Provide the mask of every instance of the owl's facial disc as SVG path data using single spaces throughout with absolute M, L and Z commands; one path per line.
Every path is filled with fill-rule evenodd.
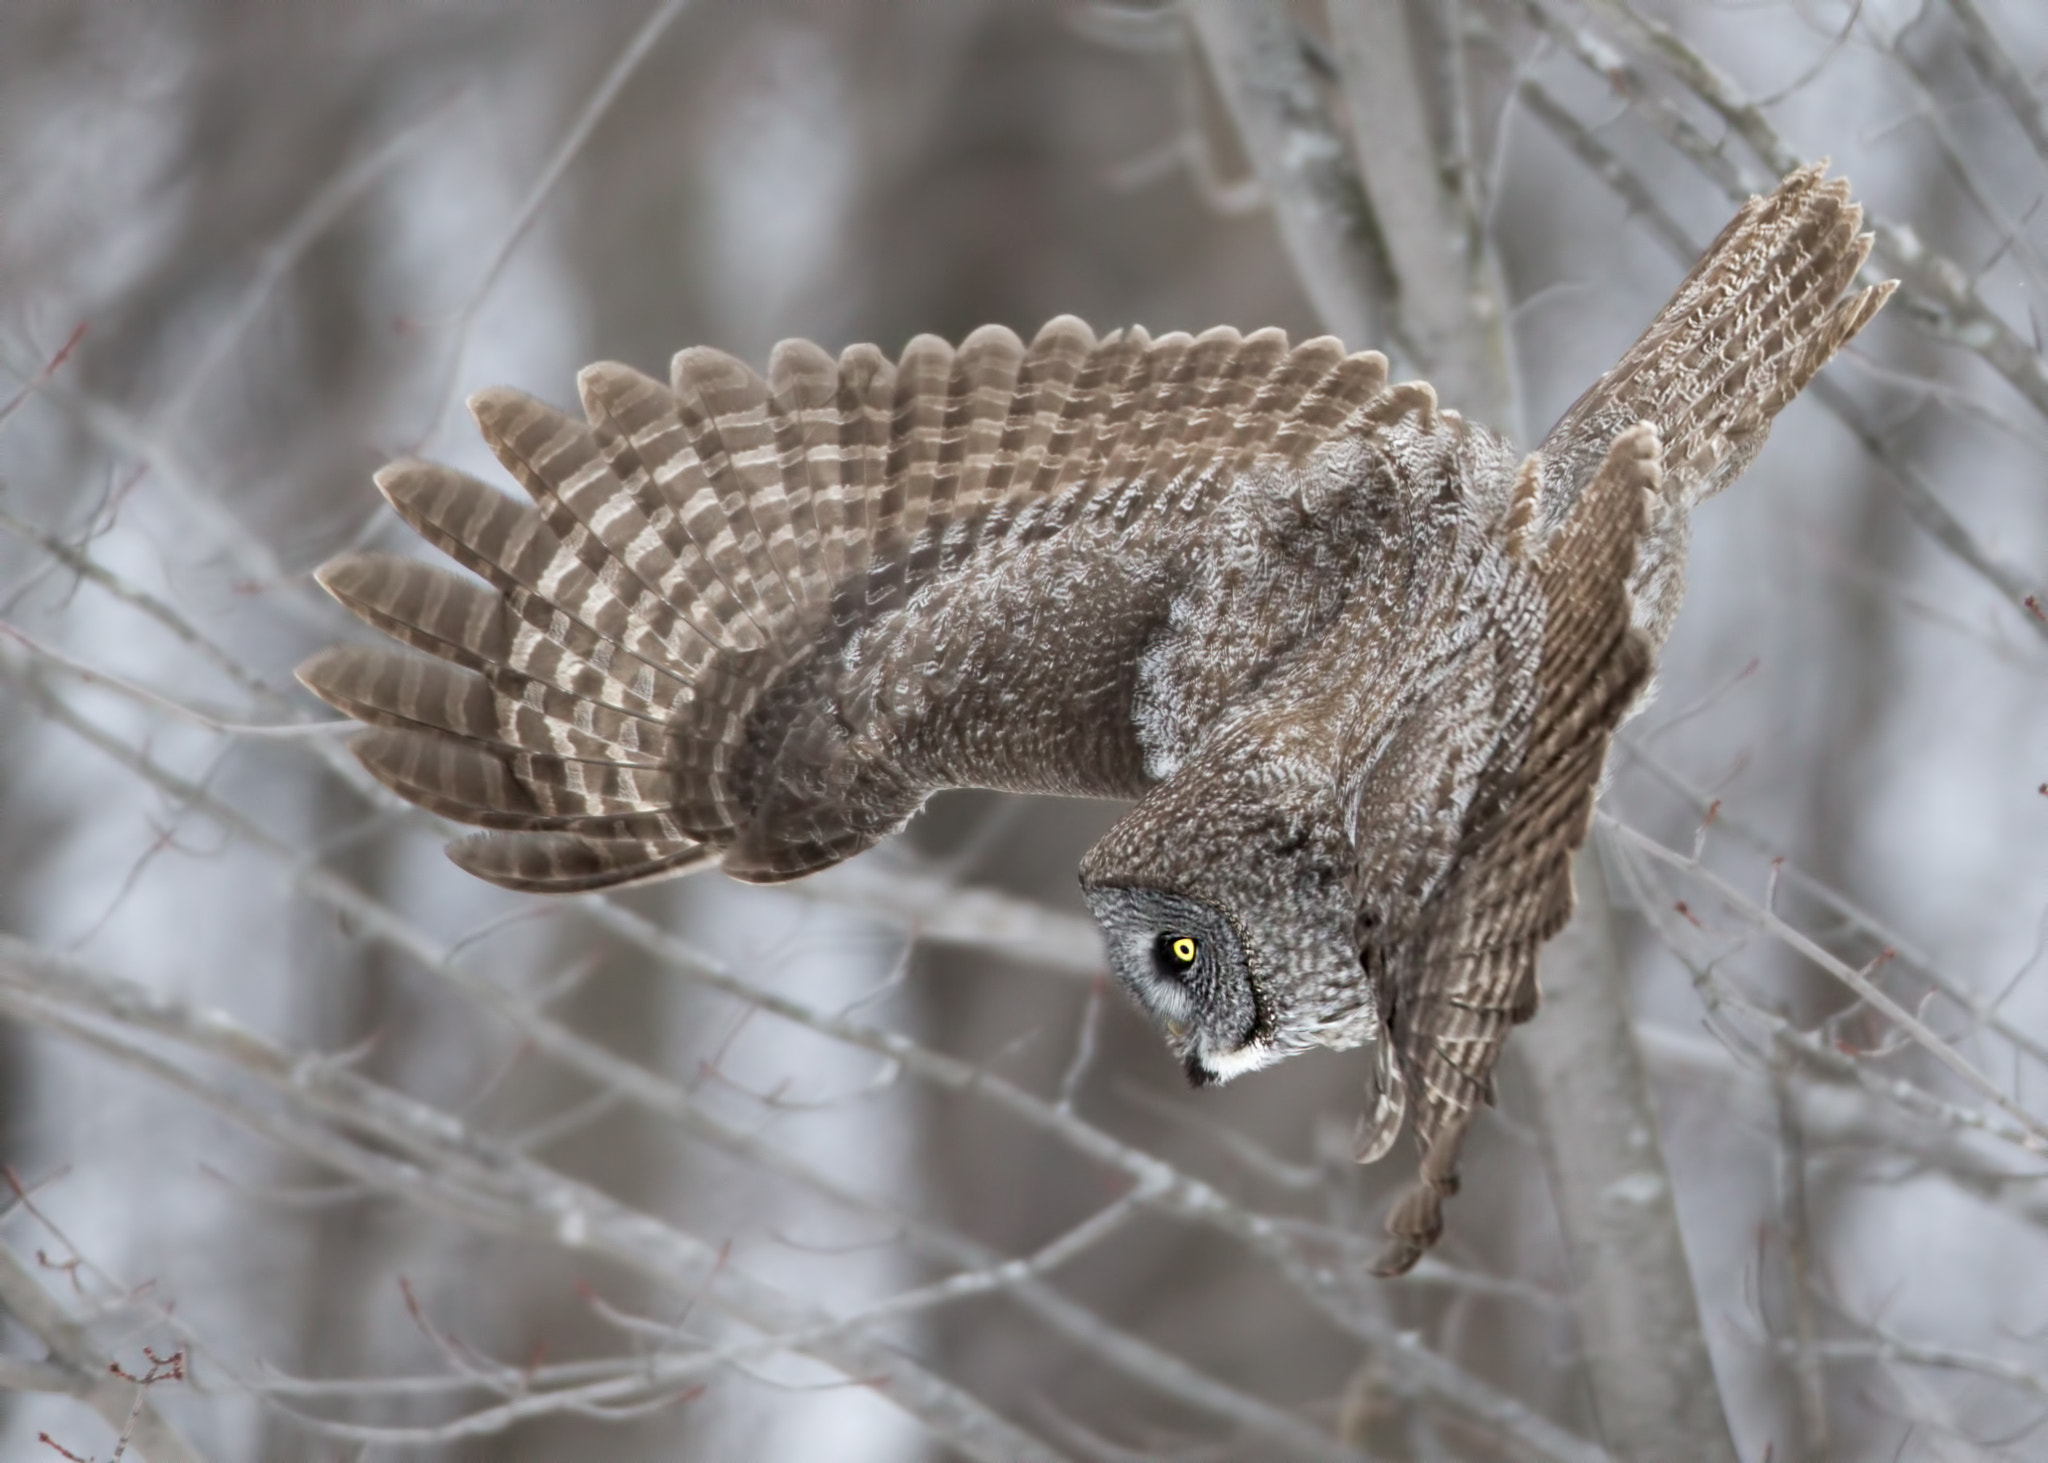
M 1259 1005 L 1239 931 L 1230 920 L 1204 903 L 1179 894 L 1139 887 L 1095 886 L 1083 891 L 1103 932 L 1110 965 L 1122 985 L 1159 1026 L 1195 1086 L 1217 1083 L 1266 1065 L 1282 1056 L 1262 1039 Z

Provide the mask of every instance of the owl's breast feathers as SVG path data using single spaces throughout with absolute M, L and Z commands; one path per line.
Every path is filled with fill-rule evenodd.
M 1518 474 L 1495 438 L 1438 409 L 1427 385 L 1388 385 L 1384 358 L 1278 332 L 1097 336 L 1074 318 L 1052 320 L 1029 345 L 993 326 L 954 347 L 921 335 L 893 363 L 868 345 L 832 357 L 805 341 L 777 346 L 765 377 L 706 347 L 681 352 L 666 385 L 608 363 L 581 372 L 582 420 L 501 389 L 470 401 L 487 442 L 532 499 L 529 507 L 447 467 L 396 462 L 377 481 L 400 516 L 469 575 L 388 553 L 350 554 L 319 571 L 322 584 L 391 643 L 335 647 L 299 669 L 309 688 L 367 726 L 354 748 L 371 773 L 414 803 L 489 831 L 451 845 L 457 863 L 509 888 L 569 892 L 654 878 L 713 862 L 747 880 L 792 878 L 868 848 L 945 785 L 1133 798 L 1197 775 L 1208 746 L 1283 726 L 1333 832 L 1347 842 L 1363 969 L 1346 957 L 1324 1004 L 1353 1041 L 1375 993 L 1390 1034 L 1368 1152 L 1382 1151 L 1410 1111 L 1423 1153 L 1422 1180 L 1395 1211 L 1386 1270 L 1404 1269 L 1436 1235 L 1458 1148 L 1509 1025 L 1533 1011 L 1535 949 L 1569 916 L 1569 852 L 1583 836 L 1609 733 L 1636 693 L 1678 601 L 1687 511 L 1753 457 L 1773 417 L 1884 302 L 1888 285 L 1842 298 L 1869 249 L 1845 186 L 1813 168 L 1741 211 L 1636 346 L 1571 409 Z

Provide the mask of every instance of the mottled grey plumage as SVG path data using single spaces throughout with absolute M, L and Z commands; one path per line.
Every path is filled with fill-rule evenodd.
M 488 442 L 534 500 L 530 508 L 445 467 L 399 462 L 377 478 L 398 513 L 476 579 L 386 554 L 350 555 L 323 568 L 320 581 L 359 616 L 425 656 L 373 645 L 334 648 L 300 669 L 309 688 L 370 726 L 355 748 L 373 774 L 423 807 L 490 830 L 451 847 L 465 869 L 514 888 L 563 892 L 626 883 L 713 862 L 744 880 L 785 880 L 845 859 L 898 828 L 937 788 L 971 786 L 1135 800 L 1080 869 L 1113 966 L 1198 1083 L 1225 1079 L 1310 1046 L 1380 1042 L 1360 1157 L 1379 1157 L 1412 1116 L 1422 1174 L 1392 1213 L 1382 1272 L 1405 1270 L 1437 1236 L 1460 1145 L 1510 1026 L 1534 1013 L 1536 950 L 1570 915 L 1569 855 L 1584 835 L 1610 732 L 1639 692 L 1678 601 L 1686 512 L 1753 457 L 1773 416 L 1884 301 L 1886 286 L 1841 298 L 1868 250 L 1845 187 L 1808 168 L 1742 211 L 1641 340 L 1525 461 L 1415 384 L 1389 385 L 1383 357 L 1278 333 L 1097 337 L 1071 317 L 1050 322 L 1029 346 L 992 326 L 954 347 L 919 336 L 893 365 L 867 345 L 833 359 L 805 341 L 777 347 L 765 380 L 717 351 L 683 351 L 667 387 L 613 364 L 582 372 L 583 421 L 502 389 L 471 401 Z

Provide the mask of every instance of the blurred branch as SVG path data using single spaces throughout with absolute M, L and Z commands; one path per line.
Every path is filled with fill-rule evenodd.
M 295 1417 L 323 1435 L 363 1444 L 412 1445 L 491 1435 L 533 1418 L 569 1414 L 621 1418 L 695 1397 L 703 1379 L 721 1370 L 978 1294 L 1007 1289 L 1050 1270 L 1107 1237 L 1134 1210 L 1129 1199 L 1117 1201 L 1029 1257 L 999 1262 L 977 1271 L 963 1271 L 800 1332 L 678 1349 L 682 1336 L 677 1324 L 627 1317 L 601 1306 L 605 1318 L 660 1348 L 611 1361 L 543 1371 L 502 1366 L 479 1367 L 466 1351 L 460 1356 L 459 1376 L 497 1393 L 505 1400 L 444 1423 L 405 1427 L 343 1423 L 293 1411 Z M 344 1382 L 320 1388 L 321 1396 L 350 1396 Z
M 922 866 L 907 852 L 898 848 L 848 862 L 786 887 L 792 895 L 896 923 L 917 939 L 980 949 L 1065 976 L 1093 982 L 1105 969 L 1101 938 L 1091 920 L 992 889 L 968 887 Z
M 1630 766 L 1642 771 L 1685 802 L 1688 812 L 1716 833 L 1727 835 L 1771 861 L 1772 876 L 1777 885 L 1792 888 L 1824 907 L 1848 927 L 1864 933 L 1895 956 L 1894 965 L 1920 975 L 1944 997 L 1968 1013 L 1974 1024 L 2001 1037 L 2033 1060 L 2048 1066 L 2048 1044 L 2015 1024 L 1998 1005 L 1948 973 L 1900 932 L 1778 853 L 1776 847 L 1737 812 L 1709 794 L 1645 749 L 1637 738 L 1627 737 L 1617 743 Z
M 277 291 L 317 243 L 352 206 L 377 186 L 413 146 L 445 123 L 452 104 L 444 102 L 395 132 L 388 139 L 329 179 L 311 195 L 279 236 L 262 249 L 235 303 L 201 347 L 182 363 L 176 385 L 151 415 L 154 425 L 174 432 L 177 418 L 186 413 Z
M 1780 1048 L 1772 1051 L 1771 1088 L 1778 1121 L 1778 1189 L 1780 1220 L 1785 1246 L 1794 1335 L 1793 1364 L 1805 1458 L 1820 1463 L 1830 1454 L 1830 1425 L 1824 1379 L 1817 1350 L 1814 1261 L 1807 1194 L 1807 1142 L 1792 1089 L 1791 1054 Z
M 1416 1386 L 1493 1431 L 1527 1441 L 1539 1458 L 1584 1459 L 1598 1456 L 1568 1434 L 1425 1349 L 1384 1321 L 1334 1301 L 1322 1280 L 1269 1221 L 1243 1210 L 1215 1190 L 973 1065 L 929 1051 L 893 1032 L 825 1013 L 758 989 L 619 905 L 593 897 L 574 906 L 595 922 L 694 979 L 824 1035 L 870 1050 L 949 1090 L 974 1092 L 1066 1141 L 1078 1151 L 1127 1173 L 1154 1207 L 1224 1230 L 1266 1256 L 1325 1314 L 1361 1339 L 1388 1350 L 1393 1365 Z M 20 681 L 49 715 L 158 786 L 166 794 L 221 824 L 241 840 L 288 864 L 300 889 L 344 914 L 366 937 L 391 945 L 518 1024 L 547 1055 L 645 1105 L 657 1104 L 674 1116 L 677 1105 L 660 1097 L 661 1080 L 528 1011 L 491 983 L 466 973 L 434 941 L 382 904 L 315 864 L 311 865 L 202 787 L 178 777 L 81 717 L 30 679 Z M 1156 1375 L 1163 1369 L 1144 1359 Z
M 1774 1055 L 1791 1054 L 1799 1061 L 1799 1119 L 1810 1142 L 1865 1148 L 1873 1153 L 1902 1156 L 2015 1217 L 2035 1225 L 2048 1225 L 2048 1195 L 2041 1172 L 2013 1171 L 1969 1143 L 1971 1135 L 2012 1143 L 2023 1139 L 1977 1110 L 1950 1103 L 1911 1081 L 1876 1071 L 1872 1059 L 1886 1052 L 1856 1052 L 1826 1034 L 1800 1030 L 1778 1013 L 1743 994 L 1717 972 L 1721 954 L 1704 948 L 1707 933 L 1687 902 L 1675 899 L 1647 859 L 1631 853 L 1628 842 L 1615 837 L 1605 844 L 1641 915 L 1652 925 L 1667 950 L 1690 970 L 1707 1011 L 1734 1046 L 1747 1051 L 1753 1070 L 1767 1069 Z M 1645 1027 L 1638 1034 L 1664 1073 L 1720 1084 L 1726 1101 L 1751 1088 L 1738 1082 L 1742 1067 L 1728 1047 Z M 1746 1040 L 1734 1041 L 1726 1019 L 1731 1013 L 1741 1016 Z
M 274 551 L 241 518 L 237 512 L 156 425 L 140 419 L 122 407 L 56 380 L 36 386 L 36 395 L 65 414 L 119 456 L 132 457 L 148 465 L 152 480 L 167 491 L 179 511 L 232 563 L 243 583 L 268 589 L 282 585 L 287 590 L 270 600 L 280 611 L 310 625 L 326 617 L 309 593 L 311 579 L 294 580 Z
M 1420 357 L 1392 310 L 1395 287 L 1386 245 L 1364 189 L 1303 55 L 1291 14 L 1281 0 L 1186 0 L 1185 11 L 1266 192 L 1283 245 L 1318 317 L 1351 350 L 1378 348 L 1412 362 Z
M 2011 215 L 2000 200 L 1998 187 L 1980 184 L 1966 139 L 1958 132 L 1949 114 L 1953 106 L 1945 99 L 1936 70 L 1914 47 L 1901 44 L 1904 31 L 1887 36 L 1874 25 L 1865 27 L 1874 46 L 1891 61 L 1919 104 L 1917 120 L 1939 152 L 1939 172 L 1971 202 L 1996 231 L 1998 244 L 1990 259 L 2009 253 L 2037 280 L 2041 278 L 2041 257 L 2026 235 L 2023 223 Z M 1980 264 L 1980 272 L 1991 266 Z
M 917 1226 L 889 1208 L 846 1189 L 709 1114 L 684 1089 L 571 1032 L 452 959 L 444 946 L 381 903 L 318 865 L 308 863 L 199 785 L 177 777 L 85 720 L 32 682 L 23 682 L 46 713 L 157 786 L 167 795 L 229 829 L 236 837 L 293 869 L 298 888 L 343 916 L 366 937 L 397 950 L 453 985 L 467 998 L 512 1021 L 540 1052 L 588 1080 L 732 1152 L 751 1157 L 859 1208 L 911 1225 L 907 1233 L 926 1254 L 961 1264 L 990 1264 L 989 1252 L 931 1226 Z M 1119 1368 L 1205 1411 L 1217 1412 L 1253 1432 L 1276 1437 L 1301 1456 L 1339 1458 L 1350 1455 L 1294 1419 L 1142 1342 L 1123 1335 L 1051 1290 L 1035 1284 L 1019 1287 L 1017 1299 L 1071 1339 L 1088 1344 Z M 765 1003 L 754 988 L 727 975 L 709 958 L 656 931 L 654 949 L 674 967 L 759 1005 Z M 833 1036 L 832 1026 L 790 1002 L 777 1010 L 813 1030 Z M 955 1062 L 944 1070 L 964 1074 L 956 1086 L 973 1087 L 976 1070 Z M 597 904 L 593 917 L 638 920 L 613 906 Z M 628 936 L 646 935 L 653 927 L 627 923 Z M 855 1041 L 871 1050 L 887 1050 L 874 1041 Z
M 1733 1460 L 1737 1457 L 1706 1343 L 1654 1113 L 1630 1024 L 1628 982 L 1612 939 L 1609 903 L 1597 852 L 1590 839 L 1574 861 L 1578 908 L 1567 928 L 1546 946 L 1541 957 L 1543 1008 L 1519 1034 L 1519 1048 L 1530 1072 L 1553 1194 L 1570 1261 L 1574 1298 L 1595 1408 L 1606 1443 L 1624 1459 Z
M 175 607 L 98 563 L 90 554 L 0 508 L 0 529 L 40 548 L 49 558 L 148 616 L 265 705 L 281 709 L 287 704 L 283 695 L 186 619 Z
M 1607 144 L 1538 82 L 1526 76 L 1521 79 L 1517 94 L 1520 104 L 1532 114 L 1624 203 L 1630 216 L 1643 224 L 1675 258 L 1688 266 L 1699 257 L 1700 246 L 1668 212 L 1639 175 L 1629 168 Z
M 1266 1260 L 1329 1320 L 1365 1343 L 1384 1350 L 1405 1381 L 1499 1435 L 1517 1440 L 1534 1456 L 1591 1460 L 1604 1455 L 1421 1344 L 1420 1339 L 1369 1312 L 1341 1303 L 1332 1292 L 1330 1276 L 1320 1273 L 1288 1242 L 1282 1227 L 1266 1216 L 1249 1211 L 1212 1186 L 1082 1120 L 981 1067 L 930 1050 L 897 1033 L 812 1008 L 737 979 L 644 918 L 611 901 L 586 901 L 579 906 L 603 927 L 693 979 L 802 1026 L 898 1062 L 903 1069 L 946 1091 L 974 1094 L 1034 1128 L 1056 1138 L 1095 1164 L 1123 1175 L 1145 1194 L 1148 1206 L 1229 1235 Z
M 13 1362 L 0 1376 L 0 1389 L 33 1385 L 35 1390 L 61 1391 L 83 1402 L 120 1436 L 123 1447 L 148 1463 L 203 1463 L 202 1456 L 164 1418 L 148 1397 L 148 1388 L 163 1379 L 123 1369 L 97 1347 L 86 1332 L 9 1247 L 0 1244 L 0 1306 L 48 1348 L 48 1361 L 42 1364 Z M 0 935 L 0 945 L 13 943 Z
M 582 152 L 593 133 L 653 49 L 688 4 L 690 0 L 661 0 L 638 28 L 588 96 L 520 204 L 454 322 L 455 340 L 441 384 L 431 397 L 434 412 L 411 449 L 415 452 L 434 434 L 452 402 L 474 324 L 502 272 L 571 165 Z
M 1800 1062 L 1788 1091 L 1809 1147 L 1854 1149 L 1900 1157 L 2024 1223 L 2048 1227 L 2048 1190 L 2042 1173 L 2011 1170 L 1963 1141 L 1967 1131 L 1888 1101 L 1859 1085 L 1855 1071 L 1816 1061 L 1810 1049 L 1791 1042 L 1787 1048 Z M 1662 1082 L 1710 1086 L 1712 1100 L 1722 1112 L 1743 1109 L 1760 1124 L 1769 1122 L 1754 1080 L 1755 1071 L 1722 1042 L 1639 1023 L 1636 1037 L 1651 1071 Z M 1764 1040 L 1785 1039 L 1769 1028 Z M 1850 1059 L 1835 1054 L 1845 1067 Z
M 1974 0 L 1946 0 L 1956 19 L 1965 51 L 1974 67 L 2001 99 L 2043 160 L 2048 160 L 2048 110 L 2017 64 L 2012 60 Z
M 739 1270 L 718 1250 L 468 1129 L 456 1118 L 370 1081 L 329 1060 L 282 1049 L 220 1012 L 200 1010 L 0 935 L 0 1010 L 76 1039 L 192 1097 L 253 1132 L 370 1187 L 452 1215 L 472 1225 L 610 1259 L 647 1280 L 690 1294 L 766 1334 L 764 1350 L 800 1350 L 888 1398 L 968 1455 L 992 1463 L 1057 1463 L 1058 1455 L 886 1344 L 860 1334 L 861 1318 L 831 1319 Z M 235 1075 L 258 1082 L 266 1095 L 255 1099 L 197 1059 L 224 1064 Z M 161 1051 L 143 1033 L 170 1044 Z
M 1873 1334 L 1866 1340 L 1845 1339 L 1817 1341 L 1813 1350 L 1818 1359 L 1851 1362 L 1874 1362 L 1959 1372 L 2002 1383 L 2043 1401 L 2048 1401 L 2048 1372 L 1996 1357 L 1951 1348 L 1914 1343 L 1892 1335 L 1869 1323 L 1860 1323 Z
M 1183 172 L 1200 200 L 1222 216 L 1245 215 L 1267 206 L 1262 184 L 1245 157 L 1210 68 L 1195 53 L 1196 43 L 1181 15 L 1169 6 L 1143 10 L 1132 7 L 1091 2 L 1073 11 L 1070 23 L 1077 32 L 1104 46 L 1129 52 L 1173 52 L 1179 61 L 1172 78 L 1180 125 L 1169 140 L 1114 167 L 1106 179 L 1112 188 L 1132 190 L 1175 171 Z
M 1851 432 L 1882 476 L 1889 480 L 1898 501 L 1917 525 L 1946 550 L 1992 585 L 2007 603 L 2019 608 L 2021 621 L 2044 638 L 2048 638 L 2048 623 L 2028 603 L 2039 598 L 2039 581 L 1995 556 L 1943 505 L 1932 482 L 1871 421 L 1870 414 L 1837 384 L 1823 376 L 1810 383 L 1808 390 Z
M 0 619 L 0 635 L 22 646 L 42 665 L 86 684 L 109 690 L 130 701 L 188 723 L 233 736 L 262 739 L 346 736 L 354 724 L 334 718 L 324 721 L 240 722 L 226 709 L 193 704 L 111 672 L 92 667 L 47 644 L 41 643 L 13 624 Z
M 2013 1170 L 1963 1141 L 1967 1131 L 1865 1089 L 1841 1053 L 1835 1053 L 1841 1064 L 1817 1062 L 1808 1047 L 1787 1043 L 1800 1064 L 1789 1090 L 1809 1149 L 1859 1149 L 1873 1156 L 1895 1156 L 1951 1182 L 1961 1191 L 2022 1222 L 2048 1227 L 2048 1173 Z M 1727 1112 L 1741 1105 L 1757 1123 L 1768 1123 L 1752 1067 L 1722 1042 L 1639 1024 L 1635 1039 L 1660 1082 L 1709 1086 L 1711 1098 Z M 1765 1029 L 1764 1042 L 1782 1038 L 1775 1029 Z
M 1335 0 L 1328 7 L 1336 67 L 1344 90 L 1360 173 L 1391 262 L 1392 283 L 1384 298 L 1395 329 L 1412 344 L 1418 369 L 1436 385 L 1441 399 L 1479 421 L 1506 425 L 1513 416 L 1507 340 L 1496 265 L 1487 247 L 1481 218 L 1458 190 L 1470 169 L 1443 166 L 1420 82 L 1407 5 L 1379 0 Z M 1463 102 L 1462 88 L 1451 88 L 1453 107 Z

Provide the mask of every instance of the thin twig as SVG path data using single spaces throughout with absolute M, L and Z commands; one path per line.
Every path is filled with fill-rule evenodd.
M 1275 1224 L 1240 1207 L 1216 1190 L 974 1065 L 929 1051 L 906 1037 L 760 989 L 726 971 L 715 961 L 615 902 L 588 896 L 571 907 L 679 973 L 830 1038 L 883 1055 L 944 1090 L 971 1093 L 1062 1140 L 1083 1158 L 1122 1173 L 1145 1193 L 1151 1206 L 1232 1235 L 1271 1263 L 1322 1314 L 1363 1341 L 1387 1348 L 1410 1381 L 1487 1430 L 1519 1439 L 1534 1457 L 1583 1460 L 1601 1457 L 1598 1451 L 1431 1350 L 1384 1319 L 1342 1303 L 1331 1294 L 1333 1278 L 1301 1258 Z M 30 680 L 23 683 L 52 716 L 180 801 L 197 807 L 244 840 L 293 866 L 297 887 L 344 913 L 364 936 L 391 945 L 432 968 L 453 972 L 439 945 L 386 907 L 319 866 L 298 863 L 290 850 L 206 791 L 84 720 Z M 584 1046 L 609 1070 L 619 1063 L 615 1055 L 562 1031 L 555 1039 L 558 1057 Z M 464 990 L 486 995 L 488 982 L 465 980 Z
M 1806 1142 L 1792 1090 L 1790 1053 L 1781 1046 L 1774 1049 L 1771 1067 L 1772 1089 L 1778 1120 L 1778 1192 L 1781 1223 L 1784 1235 L 1793 1319 L 1793 1368 L 1797 1391 L 1804 1457 L 1812 1463 L 1823 1463 L 1830 1453 L 1830 1428 L 1826 1391 L 1817 1348 L 1817 1324 L 1814 1297 L 1813 1254 L 1806 1184 Z
M 1975 0 L 1946 0 L 1956 19 L 1966 54 L 1979 73 L 2003 101 L 2042 159 L 2048 160 L 2048 107 L 1996 36 Z
M 2018 1129 L 1999 1129 L 2017 1145 L 2035 1154 L 2048 1154 L 2048 1123 L 2013 1100 L 2007 1093 L 1862 971 L 1848 965 L 1770 910 L 1759 905 L 1687 855 L 1679 853 L 1604 814 L 1596 813 L 1597 821 L 1626 844 L 1697 879 L 1748 922 L 1765 931 L 1846 986 L 1902 1030 L 1945 1067 L 2016 1122 Z
M 2048 1044 L 2014 1023 L 1996 1004 L 1950 974 L 1897 929 L 1778 853 L 1776 846 L 1738 810 L 1710 794 L 1626 734 L 1617 743 L 1627 765 L 1640 769 L 1686 802 L 1691 812 L 1704 818 L 1711 808 L 1714 830 L 1738 840 L 1771 862 L 1779 882 L 1822 905 L 1832 915 L 1894 953 L 1899 965 L 1926 979 L 1946 998 L 1968 1012 L 1974 1023 L 2002 1037 L 2035 1061 L 2048 1065 Z
M 415 442 L 413 451 L 433 436 L 448 412 L 467 352 L 471 330 L 502 273 L 559 185 L 560 180 L 584 149 L 590 137 L 690 0 L 662 0 L 643 22 L 600 79 L 526 193 L 452 324 L 455 339 L 440 383 L 431 396 L 434 412 Z
M 148 1463 L 203 1463 L 203 1456 L 165 1419 L 146 1394 L 152 1382 L 138 1381 L 134 1372 L 120 1367 L 91 1340 L 84 1327 L 74 1320 L 11 1249 L 0 1244 L 0 1305 L 48 1348 L 49 1360 L 33 1374 L 47 1382 L 53 1369 L 63 1377 L 61 1385 L 37 1389 L 63 1391 L 85 1403 L 124 1440 L 126 1447 Z

